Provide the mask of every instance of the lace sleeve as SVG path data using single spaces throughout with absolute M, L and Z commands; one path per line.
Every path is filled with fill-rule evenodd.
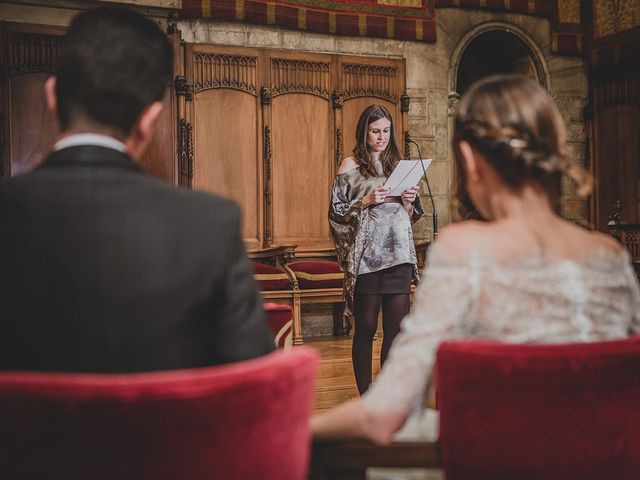
M 471 314 L 480 283 L 479 270 L 469 265 L 460 265 L 436 242 L 429 250 L 427 264 L 423 278 L 416 292 L 411 312 L 402 320 L 401 331 L 395 339 L 387 360 L 375 383 L 363 398 L 365 407 L 371 410 L 400 412 L 408 414 L 421 405 L 427 383 L 433 367 L 436 349 L 443 340 L 464 336 L 464 322 Z

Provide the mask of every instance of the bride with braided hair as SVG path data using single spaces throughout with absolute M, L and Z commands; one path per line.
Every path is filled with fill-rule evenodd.
M 627 252 L 611 237 L 576 226 L 559 215 L 561 186 L 565 176 L 575 183 L 577 195 L 587 195 L 591 187 L 591 177 L 565 154 L 565 127 L 561 116 L 550 96 L 532 80 L 522 76 L 505 75 L 486 78 L 474 84 L 462 97 L 455 120 L 453 144 L 460 184 L 485 222 L 470 220 L 447 226 L 430 248 L 422 281 L 417 290 L 412 310 L 402 321 L 401 330 L 376 381 L 364 396 L 312 418 L 311 427 L 315 437 L 360 437 L 387 444 L 412 412 L 421 409 L 437 346 L 444 340 L 471 338 L 489 339 L 513 343 L 554 343 L 587 342 L 621 338 L 640 333 L 640 289 Z

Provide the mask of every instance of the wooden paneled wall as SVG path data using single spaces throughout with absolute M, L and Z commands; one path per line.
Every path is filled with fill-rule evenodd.
M 15 176 L 33 169 L 42 161 L 51 148 L 59 133 L 57 123 L 45 106 L 44 85 L 49 75 L 55 73 L 60 38 L 65 28 L 0 22 L 0 176 Z M 176 118 L 173 89 L 171 84 L 164 101 L 165 107 L 158 122 L 152 143 L 139 163 L 152 174 L 169 181 L 174 182 L 177 151 L 175 144 Z M 174 34 L 169 36 L 175 47 L 179 45 L 178 35 Z
M 244 216 L 244 236 L 249 249 L 285 243 L 296 243 L 301 251 L 332 247 L 327 218 L 331 185 L 338 163 L 352 152 L 354 145 L 355 125 L 362 110 L 371 103 L 384 104 L 394 115 L 400 142 L 407 125 L 408 98 L 404 96 L 405 80 L 404 61 L 379 59 L 193 44 L 187 44 L 185 50 L 185 75 L 180 93 L 184 98 L 179 107 L 180 141 L 180 184 L 230 197 L 242 205 Z
M 373 103 L 384 104 L 393 114 L 400 144 L 407 128 L 409 100 L 405 95 L 405 60 L 319 54 L 195 44 L 181 44 L 178 32 L 168 35 L 174 46 L 175 79 L 170 86 L 152 144 L 140 162 L 147 171 L 168 181 L 229 197 L 240 204 L 244 215 L 243 232 L 248 248 L 253 249 L 288 243 L 297 244 L 300 251 L 332 248 L 327 218 L 331 184 L 340 161 L 353 152 L 356 121 L 364 108 Z M 38 165 L 50 149 L 59 131 L 45 105 L 43 87 L 47 77 L 55 71 L 61 28 L 0 23 L 1 46 L 0 51 L 0 175 L 11 176 L 26 172 Z

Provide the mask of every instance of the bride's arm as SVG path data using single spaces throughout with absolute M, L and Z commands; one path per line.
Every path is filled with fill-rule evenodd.
M 362 398 L 350 401 L 326 413 L 313 417 L 311 422 L 312 434 L 316 437 L 341 437 L 366 438 L 378 443 L 389 443 L 394 434 L 403 424 L 409 413 L 421 404 L 428 379 L 433 366 L 435 351 L 442 340 L 459 336 L 462 320 L 469 312 L 474 289 L 470 287 L 470 281 L 478 281 L 466 266 L 461 266 L 456 259 L 449 257 L 449 252 L 441 245 L 447 243 L 444 234 L 430 251 L 424 279 L 418 288 L 411 313 L 403 319 L 400 333 L 395 339 L 387 360 L 376 381 Z
M 364 406 L 362 400 L 358 398 L 344 403 L 326 413 L 316 415 L 311 418 L 311 430 L 314 438 L 366 438 L 378 444 L 389 444 L 393 438 L 393 434 L 405 423 L 406 414 L 399 412 L 387 412 L 367 410 Z

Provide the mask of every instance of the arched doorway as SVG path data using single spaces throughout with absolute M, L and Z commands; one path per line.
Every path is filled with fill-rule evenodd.
M 471 84 L 480 79 L 492 75 L 514 73 L 525 75 L 535 80 L 547 89 L 549 75 L 540 50 L 526 34 L 510 25 L 499 23 L 478 25 L 461 40 L 452 57 L 449 100 L 449 114 L 453 115 L 460 97 Z M 453 216 L 462 219 L 480 217 L 466 195 L 460 195 L 452 209 Z M 464 189 L 456 170 L 455 162 L 452 162 L 452 176 L 455 193 Z M 450 138 L 452 131 L 452 124 L 450 124 Z
M 525 75 L 539 81 L 539 76 L 532 52 L 525 43 L 516 36 L 504 30 L 491 30 L 480 34 L 473 38 L 463 51 L 458 66 L 456 78 L 456 92 L 461 95 L 475 81 L 493 74 L 516 73 Z

